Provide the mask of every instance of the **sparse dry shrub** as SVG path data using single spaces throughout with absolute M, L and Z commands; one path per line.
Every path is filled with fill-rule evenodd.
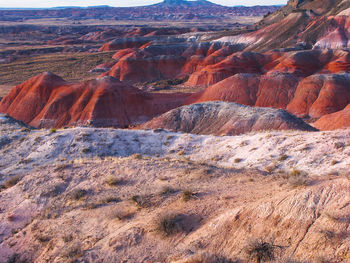
M 309 178 L 306 172 L 295 169 L 293 169 L 289 174 L 287 180 L 290 185 L 295 188 L 297 187 L 306 186 L 310 184 Z
M 57 131 L 57 129 L 55 128 L 51 128 L 50 131 L 50 133 L 56 133 Z
M 167 214 L 160 215 L 156 223 L 156 230 L 160 233 L 165 236 L 168 236 L 183 232 L 185 232 L 185 215 L 181 214 L 175 214 L 165 213 Z
M 51 239 L 51 237 L 42 233 L 37 233 L 35 234 L 34 235 L 34 236 L 36 239 L 37 240 L 41 243 L 45 243 L 50 241 Z
M 130 219 L 134 216 L 135 212 L 129 209 L 125 208 L 113 208 L 113 209 L 109 211 L 108 218 L 112 220 L 116 219 L 121 221 L 124 220 Z
M 280 160 L 280 162 L 284 161 L 289 158 L 289 156 L 285 154 L 281 155 L 278 159 L 279 162 Z
M 60 164 L 56 166 L 54 170 L 54 172 L 60 172 L 64 171 L 64 170 L 69 168 L 70 167 L 72 166 L 69 164 Z
M 225 257 L 208 253 L 201 253 L 192 256 L 186 259 L 181 261 L 181 263 L 237 263 L 241 261 L 229 259 Z
M 21 179 L 21 177 L 19 176 L 13 176 L 13 177 L 7 180 L 7 182 L 6 180 L 4 184 L 6 188 L 9 188 L 15 186 Z
M 334 142 L 334 146 L 336 149 L 340 149 L 345 147 L 345 144 L 341 142 L 336 142 L 335 144 Z
M 112 175 L 111 175 L 107 177 L 105 183 L 106 181 L 106 184 L 110 186 L 114 186 L 122 184 L 124 181 L 124 179 L 122 178 L 117 177 Z
M 340 163 L 336 160 L 332 160 L 331 163 L 332 166 L 337 164 Z
M 275 162 L 267 166 L 263 169 L 264 171 L 270 174 L 274 172 L 278 167 L 277 162 L 276 164 Z
M 149 196 L 141 195 L 135 195 L 131 197 L 131 201 L 133 201 L 138 207 L 142 208 L 146 208 L 150 206 L 150 198 Z
M 213 174 L 214 170 L 208 167 L 200 167 L 197 169 L 191 168 L 186 170 L 185 173 L 186 174 L 191 176 L 191 178 L 196 179 L 202 179 L 210 177 Z
M 142 160 L 143 158 L 144 157 L 140 154 L 138 153 L 134 153 L 136 154 L 131 155 L 131 158 L 137 160 Z
M 73 190 L 70 193 L 70 198 L 77 201 L 83 199 L 88 193 L 87 191 L 83 189 L 78 188 Z
M 239 163 L 243 161 L 244 160 L 240 158 L 236 158 L 235 160 L 234 158 L 234 163 Z
M 287 259 L 281 262 L 284 263 L 305 263 L 307 262 L 299 261 L 294 259 L 288 258 L 290 259 Z
M 81 246 L 82 246 L 80 242 L 74 242 L 74 243 L 67 245 L 62 249 L 62 257 L 68 261 L 69 262 L 73 262 L 81 256 L 82 256 L 82 250 Z
M 62 238 L 65 243 L 69 243 L 69 242 L 73 241 L 73 235 L 71 234 L 66 234 L 68 235 L 64 235 Z
M 14 214 L 10 214 L 7 216 L 7 220 L 13 222 L 11 221 L 15 221 L 16 217 Z
M 89 203 L 83 208 L 91 210 L 101 207 L 102 204 L 100 203 Z
M 111 203 L 116 203 L 121 202 L 121 199 L 119 197 L 113 196 L 109 196 L 107 197 L 102 199 L 100 203 L 104 204 Z
M 328 260 L 325 256 L 321 256 L 319 255 L 315 257 L 315 261 L 313 262 L 322 263 L 330 263 L 333 261 Z
M 25 259 L 21 258 L 21 255 L 20 255 L 16 253 L 12 255 L 7 259 L 7 263 L 25 263 L 30 262 Z
M 167 195 L 172 194 L 176 192 L 176 190 L 169 186 L 166 186 L 162 187 L 162 188 L 160 192 L 160 195 Z
M 251 240 L 246 249 L 246 251 L 248 255 L 251 260 L 256 260 L 257 263 L 265 262 L 270 261 L 275 259 L 275 257 L 277 246 L 271 243 L 265 241 L 261 239 L 257 240 Z
M 242 147 L 249 145 L 250 142 L 246 140 L 247 141 L 242 141 L 239 146 Z
M 93 152 L 92 151 L 90 148 L 86 148 L 82 149 L 82 152 L 86 154 L 89 153 Z
M 178 152 L 177 155 L 180 156 L 184 155 L 186 153 L 184 152 L 186 151 L 182 150 Z
M 184 190 L 181 195 L 182 196 L 182 200 L 185 202 L 187 202 L 192 199 L 197 198 L 196 194 L 193 191 L 189 190 Z

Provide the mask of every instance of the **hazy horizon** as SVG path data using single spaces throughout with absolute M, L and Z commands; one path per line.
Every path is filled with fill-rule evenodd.
M 134 0 L 130 1 L 102 0 L 98 1 L 94 0 L 77 0 L 73 1 L 69 0 L 34 0 L 13 0 L 10 2 L 4 3 L 0 3 L 0 8 L 47 8 L 52 7 L 75 6 L 82 6 L 80 7 L 92 6 L 107 5 L 116 7 L 139 6 L 149 5 L 157 3 L 162 2 L 162 0 Z M 232 6 L 243 5 L 247 6 L 262 5 L 281 5 L 285 4 L 288 0 L 247 0 L 242 3 L 242 1 L 236 0 L 210 0 L 211 2 L 227 6 Z

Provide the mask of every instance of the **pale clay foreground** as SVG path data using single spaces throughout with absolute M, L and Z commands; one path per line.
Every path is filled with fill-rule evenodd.
M 144 131 L 86 128 L 75 128 L 60 130 L 30 130 L 2 116 L 0 125 L 1 177 L 2 183 L 17 174 L 20 178 L 19 183 L 1 190 L 0 195 L 0 262 L 188 262 L 256 262 L 247 251 L 247 247 L 253 240 L 262 239 L 276 245 L 276 262 L 348 262 L 350 258 L 349 219 L 350 210 L 349 147 L 350 130 L 327 132 L 267 132 L 229 137 L 201 136 L 160 131 Z M 167 236 L 159 230 L 159 221 L 163 215 L 181 215 L 181 232 Z M 305 178 L 294 182 L 290 172 L 293 168 L 305 172 Z M 116 184 L 111 184 L 111 178 L 117 178 Z

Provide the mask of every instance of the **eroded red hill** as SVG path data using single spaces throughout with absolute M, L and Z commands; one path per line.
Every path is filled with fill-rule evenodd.
M 51 73 L 44 73 L 33 78 L 20 85 L 16 86 L 0 103 L 0 112 L 6 113 L 15 118 L 36 127 L 57 127 L 81 125 L 124 127 L 144 122 L 159 114 L 163 113 L 182 104 L 185 94 L 150 94 L 143 92 L 112 77 L 105 77 L 76 84 L 68 84 L 57 76 Z

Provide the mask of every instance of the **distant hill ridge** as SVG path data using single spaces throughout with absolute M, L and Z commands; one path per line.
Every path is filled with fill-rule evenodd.
M 95 6 L 91 7 L 59 7 L 44 9 L 0 9 L 0 21 L 24 21 L 28 19 L 51 18 L 68 18 L 76 20 L 93 19 L 137 20 L 182 20 L 225 19 L 237 16 L 262 16 L 268 13 L 271 13 L 279 9 L 279 6 L 257 6 L 253 7 L 239 6 L 232 7 L 219 5 L 206 0 L 197 0 L 193 1 L 181 0 L 166 0 L 156 4 L 144 6 L 128 7 Z
M 161 3 L 155 5 L 172 6 L 190 6 L 188 7 L 195 6 L 220 6 L 218 5 L 206 0 L 195 0 L 191 1 L 183 0 L 165 0 Z

